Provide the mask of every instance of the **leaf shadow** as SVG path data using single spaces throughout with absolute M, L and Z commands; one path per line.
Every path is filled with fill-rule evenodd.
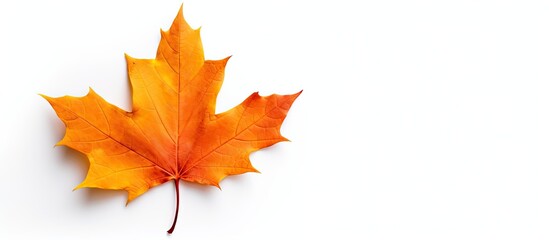
M 251 175 L 256 175 L 261 173 L 250 172 L 242 174 L 229 176 L 223 180 L 221 184 L 225 183 L 225 185 L 234 186 L 232 185 L 239 186 L 244 186 L 242 187 L 249 185 L 249 184 L 252 180 L 250 178 Z M 222 188 L 223 190 L 223 185 Z
M 190 182 L 182 181 L 182 187 L 184 188 L 192 194 L 202 199 L 200 201 L 209 202 L 214 201 L 215 198 L 211 196 L 217 194 L 218 194 L 228 188 L 233 188 L 237 186 L 245 188 L 247 185 L 251 184 L 250 179 L 248 175 L 255 173 L 248 173 L 244 174 L 236 175 L 229 176 L 222 180 L 220 184 L 221 189 L 217 187 Z
M 217 188 L 212 186 L 208 186 L 201 184 L 195 183 L 193 182 L 181 181 L 182 183 L 182 187 L 189 191 L 197 193 L 202 196 L 209 196 L 215 193 L 216 192 L 221 191 Z
M 127 192 L 123 190 L 111 190 L 107 189 L 89 188 L 82 188 L 84 189 L 79 189 L 76 191 L 82 191 L 84 192 L 84 196 L 83 200 L 86 205 L 99 204 L 106 202 L 110 202 L 115 200 L 125 202 L 127 197 Z

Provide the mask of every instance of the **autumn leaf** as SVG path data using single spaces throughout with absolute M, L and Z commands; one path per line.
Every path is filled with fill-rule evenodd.
M 128 192 L 128 203 L 151 188 L 172 180 L 175 184 L 177 202 L 174 221 L 168 232 L 172 233 L 176 224 L 179 206 L 179 180 L 219 187 L 220 181 L 227 176 L 257 171 L 249 160 L 250 153 L 282 141 L 288 141 L 280 133 L 280 127 L 294 101 L 301 94 L 260 96 L 257 92 L 252 94 L 240 104 L 225 112 L 215 114 L 216 99 L 224 78 L 224 69 L 229 58 L 218 60 L 205 60 L 200 35 L 200 29 L 192 29 L 184 20 L 181 7 L 169 31 L 161 31 L 161 38 L 155 59 L 138 59 L 126 56 L 129 79 L 131 83 L 133 108 L 131 112 L 127 112 L 107 102 L 90 88 L 89 93 L 82 97 L 67 96 L 54 98 L 42 95 L 51 105 L 66 127 L 65 137 L 56 145 L 64 145 L 83 153 L 89 158 L 90 165 L 86 179 L 75 188 L 93 188 L 123 190 Z

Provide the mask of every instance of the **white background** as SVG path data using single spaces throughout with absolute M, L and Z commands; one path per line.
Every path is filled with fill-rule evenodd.
M 239 103 L 252 92 L 289 94 L 304 89 L 284 123 L 282 133 L 292 141 L 252 154 L 252 162 L 262 173 L 230 177 L 221 183 L 223 190 L 191 184 L 182 184 L 179 224 L 171 237 L 165 233 L 172 221 L 175 199 L 173 183 L 154 188 L 125 207 L 126 192 L 84 189 L 72 192 L 72 188 L 84 179 L 88 166 L 85 157 L 66 148 L 52 146 L 64 135 L 64 127 L 51 108 L 38 94 L 83 96 L 91 87 L 109 101 L 127 110 L 131 107 L 124 53 L 140 58 L 154 58 L 159 38 L 159 28 L 168 29 L 181 4 L 179 0 L 152 1 L 116 0 L 0 1 L 0 239 L 380 239 L 549 239 L 549 1 L 480 1 L 476 0 L 444 1 L 239 1 L 187 0 L 183 11 L 192 27 L 201 27 L 206 59 L 218 59 L 232 55 L 218 102 L 218 112 L 224 111 Z

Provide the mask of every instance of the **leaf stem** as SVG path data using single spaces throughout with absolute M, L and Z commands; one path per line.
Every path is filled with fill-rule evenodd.
M 173 230 L 174 231 L 177 221 L 178 217 L 179 205 L 179 179 L 174 179 L 176 194 L 176 208 L 175 215 L 173 223 L 171 227 L 167 232 L 169 233 L 167 234 L 172 234 Z

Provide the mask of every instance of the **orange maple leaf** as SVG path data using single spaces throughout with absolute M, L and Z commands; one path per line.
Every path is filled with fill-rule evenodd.
M 257 92 L 252 94 L 238 106 L 219 114 L 215 113 L 216 99 L 223 81 L 224 71 L 228 58 L 220 60 L 205 60 L 199 30 L 192 29 L 184 20 L 181 7 L 169 31 L 161 31 L 161 38 L 155 59 L 136 59 L 126 55 L 129 79 L 131 83 L 133 107 L 132 112 L 127 112 L 107 102 L 90 88 L 89 94 L 82 97 L 67 96 L 55 98 L 42 95 L 49 102 L 66 126 L 65 137 L 56 145 L 65 145 L 86 155 L 90 163 L 89 171 L 84 181 L 75 188 L 123 189 L 128 192 L 128 203 L 154 186 L 174 180 L 177 198 L 177 204 L 173 225 L 167 232 L 172 233 L 176 224 L 179 205 L 179 180 L 219 187 L 219 182 L 227 176 L 257 171 L 249 160 L 250 153 L 282 141 L 288 141 L 280 133 L 280 127 L 294 101 L 301 94 L 260 96 Z

